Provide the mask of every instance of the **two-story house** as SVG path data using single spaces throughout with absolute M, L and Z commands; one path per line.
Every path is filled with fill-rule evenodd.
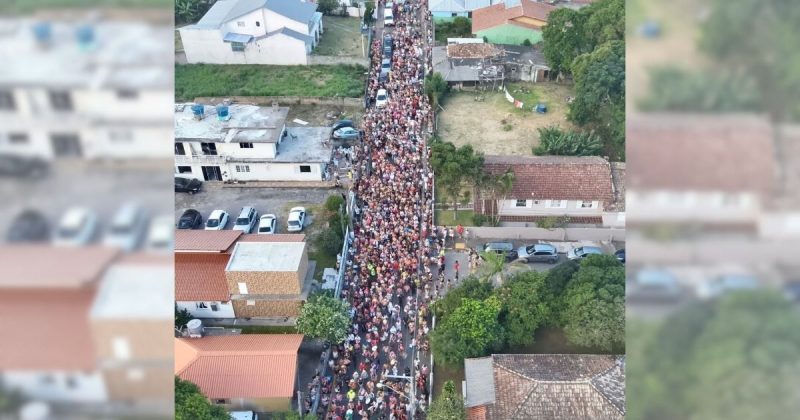
M 474 193 L 474 213 L 489 216 L 499 216 L 500 221 L 509 222 L 534 222 L 546 217 L 568 217 L 570 223 L 593 224 L 603 224 L 603 214 L 614 206 L 614 184 L 612 180 L 611 166 L 609 162 L 600 157 L 535 156 L 485 156 L 484 169 L 487 173 L 497 176 L 510 171 L 514 173 L 514 180 L 511 190 L 504 194 L 498 194 L 493 198 L 488 191 L 477 189 Z
M 88 24 L 74 22 L 56 23 L 44 21 L 22 20 L 4 25 L 0 35 L 0 62 L 4 64 L 0 76 L 0 149 L 8 153 L 52 159 L 88 158 L 93 159 L 170 159 L 170 150 L 163 140 L 171 138 L 170 120 L 163 118 L 173 104 L 172 71 L 164 63 L 172 61 L 171 28 L 128 22 L 103 22 Z
M 196 24 L 183 27 L 179 30 L 188 63 L 300 65 L 308 64 L 308 56 L 317 45 L 323 30 L 322 13 L 317 12 L 317 3 L 296 0 L 218 0 Z
M 175 157 L 176 173 L 208 181 L 322 181 L 333 149 L 329 141 L 330 127 L 286 127 L 286 119 L 289 111 L 288 107 L 263 107 L 252 105 L 221 105 L 214 107 L 195 104 L 178 104 L 175 111 Z

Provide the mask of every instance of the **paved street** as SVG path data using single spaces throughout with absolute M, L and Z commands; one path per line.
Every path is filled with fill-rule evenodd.
M 8 178 L 0 178 L 0 196 L 6 198 L 0 202 L 0 214 L 7 216 L 0 218 L 0 231 L 4 235 L 15 216 L 25 209 L 37 210 L 50 220 L 51 226 L 55 226 L 66 209 L 77 206 L 90 208 L 98 214 L 101 233 L 115 213 L 125 202 L 135 202 L 144 207 L 151 217 L 158 215 L 169 214 L 173 211 L 172 173 L 173 169 L 171 160 L 147 162 L 135 167 L 93 163 L 80 160 L 72 161 L 61 161 L 55 160 L 51 168 L 51 174 L 40 180 L 31 180 Z
M 175 199 L 174 212 L 176 221 L 185 210 L 190 208 L 198 210 L 202 214 L 204 222 L 212 211 L 216 209 L 226 210 L 231 215 L 226 229 L 232 229 L 233 221 L 243 206 L 254 206 L 260 215 L 272 213 L 277 216 L 277 233 L 286 233 L 286 221 L 289 208 L 296 206 L 315 206 L 323 204 L 329 195 L 341 194 L 341 190 L 324 188 L 263 188 L 241 187 L 223 187 L 223 184 L 206 182 L 200 192 L 192 195 L 184 193 L 175 193 Z M 308 216 L 306 224 L 310 224 L 314 217 L 313 213 Z

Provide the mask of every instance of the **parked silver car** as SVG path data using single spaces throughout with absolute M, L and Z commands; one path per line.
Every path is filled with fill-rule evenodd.
M 253 231 L 258 222 L 259 218 L 258 213 L 253 207 L 243 207 L 239 215 L 236 220 L 234 225 L 233 230 L 239 230 L 249 234 Z
M 558 254 L 557 249 L 553 245 L 546 243 L 529 245 L 520 247 L 517 251 L 518 258 L 522 262 L 528 263 L 533 262 L 545 262 L 553 264 L 558 262 Z
M 570 249 L 567 254 L 568 259 L 572 260 L 585 258 L 591 255 L 600 255 L 605 254 L 601 248 L 593 246 L 582 246 Z

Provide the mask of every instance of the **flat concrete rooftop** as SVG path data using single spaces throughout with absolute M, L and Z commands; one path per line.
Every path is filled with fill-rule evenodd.
M 288 134 L 278 146 L 278 153 L 273 162 L 324 163 L 329 162 L 333 151 L 333 147 L 331 142 L 326 142 L 331 136 L 331 127 L 287 127 Z
M 238 242 L 235 247 L 229 260 L 226 271 L 271 272 L 281 271 L 284 272 L 293 272 L 298 271 L 305 247 L 305 242 Z
M 175 111 L 175 141 L 189 141 L 194 140 L 214 142 L 237 143 L 243 142 L 252 143 L 278 143 L 289 111 L 289 107 L 262 107 L 254 105 L 233 104 L 229 106 L 230 119 L 226 121 L 219 120 L 215 106 L 204 104 L 204 111 L 203 118 L 199 120 L 195 119 L 191 109 L 192 103 L 176 104 Z

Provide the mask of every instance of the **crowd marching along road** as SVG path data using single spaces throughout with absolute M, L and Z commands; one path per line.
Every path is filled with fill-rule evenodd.
M 403 4 L 394 3 L 394 19 L 392 65 L 388 79 L 379 81 L 382 54 L 382 36 L 377 36 L 372 45 L 370 74 L 367 91 L 368 98 L 374 99 L 380 89 L 387 89 L 389 102 L 380 108 L 371 103 L 363 120 L 364 139 L 355 149 L 353 190 L 356 200 L 350 250 L 344 259 L 345 275 L 341 295 L 351 306 L 352 327 L 346 340 L 333 346 L 328 364 L 329 375 L 313 379 L 320 397 L 318 414 L 327 419 L 375 419 L 400 420 L 424 417 L 431 388 L 429 359 L 430 300 L 431 275 L 427 265 L 431 251 L 427 237 L 432 231 L 432 201 L 433 177 L 428 164 L 429 150 L 425 143 L 431 133 L 433 112 L 423 89 L 424 74 L 430 69 L 431 19 L 424 0 L 408 0 Z

